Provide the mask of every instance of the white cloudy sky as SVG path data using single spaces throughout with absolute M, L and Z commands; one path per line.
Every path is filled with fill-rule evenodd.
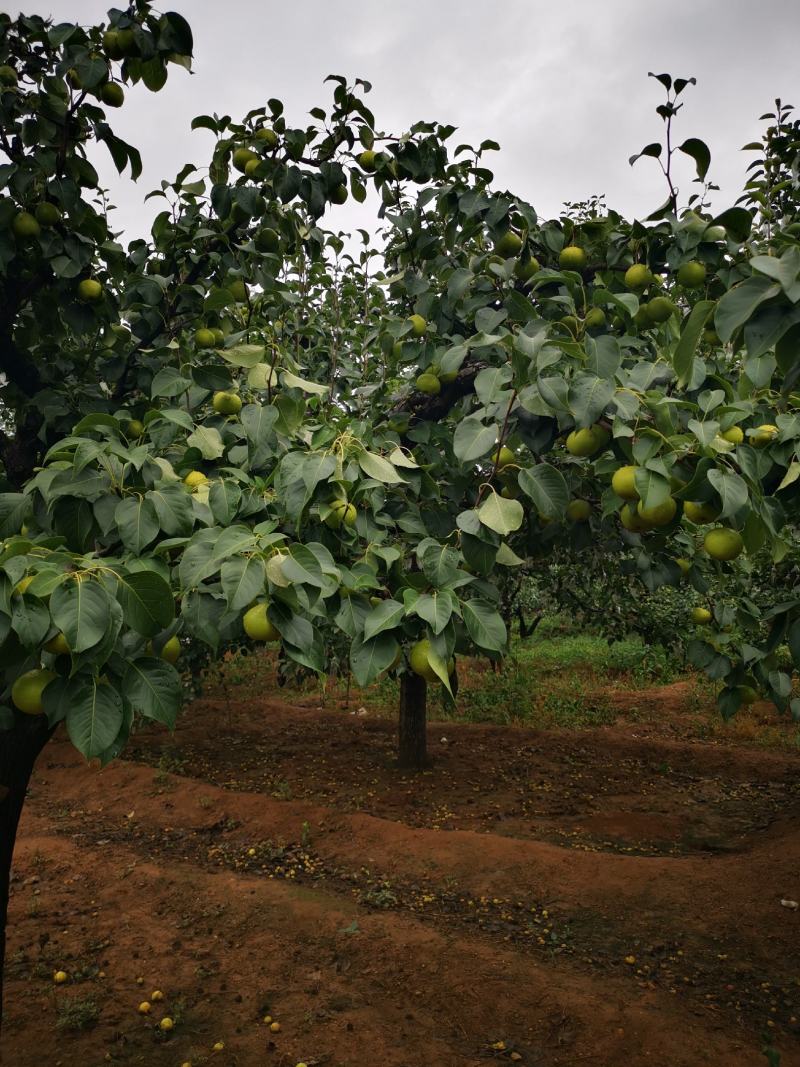
M 145 170 L 137 185 L 118 178 L 110 165 L 102 173 L 119 208 L 116 220 L 130 237 L 144 233 L 156 208 L 142 205 L 143 196 L 164 177 L 171 179 L 184 162 L 206 163 L 212 136 L 208 131 L 190 132 L 190 118 L 206 111 L 239 117 L 275 95 L 284 101 L 289 122 L 305 126 L 309 108 L 329 103 L 331 87 L 322 83 L 328 73 L 362 77 L 374 83 L 368 100 L 379 126 L 398 134 L 419 118 L 457 124 L 460 138 L 475 144 L 488 136 L 500 142 L 502 151 L 491 156 L 497 184 L 525 196 L 544 217 L 558 213 L 563 202 L 605 192 L 609 204 L 626 214 L 642 216 L 664 200 L 663 178 L 654 160 L 643 160 L 630 169 L 627 157 L 662 134 L 654 108 L 662 99 L 662 86 L 646 76 L 649 70 L 698 79 L 698 85 L 685 91 L 677 137 L 700 136 L 712 151 L 711 177 L 722 187 L 714 203 L 727 207 L 740 192 L 748 157 L 738 150 L 760 134 L 759 114 L 770 109 L 776 96 L 800 105 L 800 68 L 796 59 L 800 30 L 800 0 L 676 0 L 657 5 L 639 0 L 501 0 L 404 0 L 399 5 L 380 0 L 296 0 L 295 4 L 258 0 L 174 0 L 166 5 L 188 18 L 195 34 L 194 75 L 173 66 L 167 86 L 156 96 L 137 86 L 113 121 L 120 135 L 142 148 Z M 88 23 L 103 20 L 107 5 L 99 0 L 48 0 L 25 9 Z M 362 213 L 349 203 L 327 222 L 336 230 L 366 223 Z M 679 169 L 683 193 L 688 196 L 691 166 Z

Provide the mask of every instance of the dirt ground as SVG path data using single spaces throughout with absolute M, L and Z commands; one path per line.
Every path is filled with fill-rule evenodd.
M 421 775 L 401 772 L 393 764 L 394 727 L 388 720 L 317 707 L 315 700 L 199 701 L 172 736 L 156 727 L 139 733 L 123 760 L 100 772 L 89 771 L 61 736 L 52 742 L 40 762 L 24 817 L 13 878 L 3 1067 L 126 1065 L 276 1067 L 478 1067 L 493 1062 L 538 1067 L 797 1067 L 800 1063 L 800 910 L 789 906 L 800 899 L 800 756 L 751 748 L 674 741 L 674 686 L 635 695 L 664 711 L 663 731 L 626 723 L 576 733 L 437 723 L 428 732 L 434 765 Z M 136 1008 L 158 988 L 165 996 L 144 1016 Z M 176 1022 L 169 1034 L 157 1026 L 165 1014 Z M 70 975 L 62 986 L 51 980 L 57 968 Z

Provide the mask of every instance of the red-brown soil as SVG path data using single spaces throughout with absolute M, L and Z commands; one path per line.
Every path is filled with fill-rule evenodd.
M 392 722 L 314 706 L 253 699 L 227 704 L 198 701 L 173 737 L 155 728 L 138 733 L 124 760 L 92 773 L 60 736 L 43 753 L 24 817 L 13 882 L 3 1063 L 11 1067 L 123 1065 L 277 1067 L 469 1067 L 517 1061 L 527 1067 L 767 1067 L 766 1044 L 780 1051 L 780 1067 L 800 1066 L 800 912 L 780 903 L 800 899 L 800 759 L 795 755 L 677 740 L 634 723 L 575 733 L 445 723 L 432 726 L 428 738 L 435 765 L 422 775 L 394 767 Z M 92 998 L 100 1017 L 87 1031 L 57 1028 L 69 1005 L 83 1007 Z M 636 697 L 661 704 L 670 719 L 670 692 L 666 688 Z M 166 997 L 142 1017 L 136 1006 L 158 987 Z M 165 1013 L 177 1021 L 169 1036 L 156 1028 Z M 71 979 L 56 988 L 51 973 L 61 967 Z M 266 1013 L 282 1024 L 274 1035 L 262 1020 Z

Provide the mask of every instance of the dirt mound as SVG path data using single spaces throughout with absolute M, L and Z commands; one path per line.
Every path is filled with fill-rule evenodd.
M 489 1062 L 519 1062 L 530 1067 L 758 1065 L 766 1041 L 781 1050 L 781 1067 L 799 1065 L 800 913 L 781 905 L 781 898 L 797 899 L 800 845 L 796 757 L 636 737 L 621 727 L 571 734 L 446 724 L 429 731 L 436 766 L 419 776 L 400 772 L 392 764 L 393 730 L 388 722 L 263 700 L 226 707 L 206 700 L 171 738 L 154 730 L 138 734 L 128 760 L 92 774 L 58 738 L 43 755 L 24 819 L 13 888 L 4 1050 L 8 1067 L 50 1064 L 255 1065 L 473 1067 Z M 142 1016 L 136 1006 L 157 988 L 166 996 Z M 51 973 L 61 967 L 71 980 L 55 987 Z M 165 1013 L 176 1021 L 168 1035 L 157 1027 Z M 274 1034 L 264 1016 L 281 1024 Z

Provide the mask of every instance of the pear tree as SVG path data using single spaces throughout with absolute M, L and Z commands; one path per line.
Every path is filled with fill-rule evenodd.
M 519 572 L 565 554 L 578 567 L 602 557 L 619 559 L 632 588 L 689 587 L 703 613 L 685 621 L 690 659 L 720 682 L 720 711 L 730 716 L 756 692 L 800 717 L 791 686 L 800 656 L 800 600 L 776 581 L 771 600 L 750 594 L 757 569 L 796 567 L 800 480 L 800 247 L 796 190 L 772 177 L 791 172 L 791 115 L 780 105 L 764 145 L 763 186 L 750 183 L 744 201 L 720 213 L 708 210 L 710 150 L 696 138 L 645 147 L 664 169 L 670 196 L 649 219 L 628 221 L 597 202 L 544 221 L 524 198 L 496 189 L 486 158 L 498 144 L 460 145 L 453 126 L 421 121 L 400 135 L 382 131 L 365 101 L 370 85 L 332 75 L 332 101 L 303 126 L 293 126 L 274 98 L 236 122 L 226 115 L 200 115 L 192 124 L 214 138 L 208 167 L 188 164 L 151 194 L 163 204 L 149 236 L 123 246 L 111 228 L 84 145 L 103 142 L 120 170 L 140 171 L 137 151 L 113 134 L 103 107 L 124 106 L 125 90 L 162 88 L 170 62 L 188 66 L 192 33 L 179 16 L 158 16 L 141 0 L 133 15 L 112 11 L 109 24 L 88 29 L 24 16 L 0 25 L 2 296 L 0 311 L 6 427 L 0 449 L 6 483 L 0 497 L 0 862 L 3 921 L 16 825 L 35 758 L 60 727 L 87 760 L 101 766 L 118 756 L 142 719 L 174 727 L 184 696 L 180 667 L 198 648 L 209 658 L 237 645 L 267 643 L 298 668 L 322 675 L 341 651 L 360 686 L 391 672 L 400 678 L 399 762 L 424 767 L 428 687 L 455 697 L 459 656 L 480 654 L 499 661 L 508 649 L 503 592 Z M 354 243 L 325 227 L 348 198 L 376 206 L 376 228 Z M 682 202 L 671 165 L 676 150 L 692 159 L 701 191 Z M 689 80 L 657 76 L 668 96 L 658 113 L 670 130 Z M 725 586 L 737 594 L 715 604 L 711 592 Z

